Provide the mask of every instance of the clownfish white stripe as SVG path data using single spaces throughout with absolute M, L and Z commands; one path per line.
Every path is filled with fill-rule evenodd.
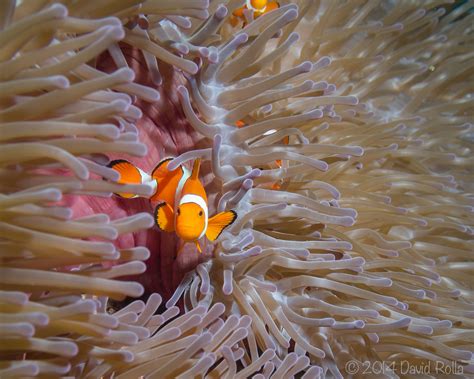
M 206 203 L 204 199 L 200 196 L 192 194 L 185 194 L 181 199 L 179 203 L 179 205 L 181 205 L 187 203 L 194 203 L 198 205 L 202 208 L 204 212 L 205 222 L 203 230 L 198 238 L 202 238 L 205 234 L 207 230 L 208 224 L 208 208 Z
M 155 193 L 157 188 L 157 181 L 154 179 L 147 173 L 140 169 L 141 168 L 136 167 L 139 172 L 141 176 L 142 184 L 146 184 L 152 187 L 152 191 L 150 196 L 148 196 L 148 198 L 152 197 Z
M 175 194 L 175 199 L 174 210 L 176 211 L 179 204 L 179 200 L 181 196 L 182 190 L 186 182 L 191 175 L 190 171 L 184 167 L 182 167 L 183 171 L 183 173 L 178 183 Z
M 158 185 L 156 180 L 154 179 L 149 180 L 151 181 L 146 182 L 146 184 L 151 186 L 152 188 L 152 193 L 151 191 L 152 195 L 150 196 L 148 197 L 150 197 L 154 195 L 157 189 L 157 185 Z
M 153 180 L 151 176 L 147 173 L 142 170 L 138 167 L 136 167 L 140 174 L 142 179 L 142 183 L 145 183 L 150 181 Z

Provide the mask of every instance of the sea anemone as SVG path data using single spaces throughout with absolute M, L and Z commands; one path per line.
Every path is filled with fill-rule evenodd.
M 231 19 L 247 1 L 174 0 L 38 1 L 6 1 L 0 3 L 0 257 L 0 294 L 0 377 L 239 378 L 344 377 L 370 375 L 393 378 L 421 373 L 428 377 L 474 373 L 473 217 L 472 154 L 473 2 L 444 1 L 281 1 L 278 8 L 254 17 L 254 12 L 244 9 L 242 19 Z M 111 159 L 128 159 L 147 171 L 169 155 L 172 169 L 201 157 L 210 212 L 234 209 L 238 219 L 200 254 L 190 245 L 176 258 L 177 237 L 157 230 L 152 215 L 154 205 L 145 199 L 121 199 L 113 193 L 131 193 L 148 198 L 154 189 L 145 184 L 119 184 L 119 174 L 106 166 Z

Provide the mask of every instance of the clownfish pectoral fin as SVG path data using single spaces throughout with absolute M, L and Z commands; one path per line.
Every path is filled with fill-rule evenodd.
M 195 241 L 195 244 L 197 249 L 199 253 L 202 253 L 202 250 L 198 241 Z
M 234 211 L 225 211 L 218 214 L 209 219 L 207 228 L 206 233 L 206 237 L 211 241 L 215 241 L 226 227 L 230 225 L 235 221 L 237 217 L 237 213 Z
M 231 15 L 230 19 L 230 23 L 233 27 L 237 26 L 239 22 L 239 18 L 234 15 Z
M 243 12 L 245 8 L 244 7 L 240 7 L 240 8 L 235 9 L 232 14 L 233 16 L 241 18 L 242 16 L 243 18 Z
M 107 166 L 120 174 L 120 178 L 116 183 L 123 184 L 142 184 L 142 175 L 140 171 L 136 166 L 129 162 L 125 160 L 112 160 Z M 138 197 L 137 195 L 128 193 L 115 193 L 119 196 L 125 198 L 133 198 Z
M 157 205 L 154 212 L 154 216 L 156 225 L 162 230 L 168 232 L 172 232 L 175 230 L 174 225 L 174 212 L 172 207 L 167 203 L 164 202 Z

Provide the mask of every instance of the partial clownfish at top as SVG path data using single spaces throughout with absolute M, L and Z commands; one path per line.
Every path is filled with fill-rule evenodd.
M 244 10 L 248 9 L 253 10 L 253 18 L 255 19 L 262 15 L 271 11 L 275 9 L 279 8 L 279 3 L 276 1 L 258 0 L 247 0 L 245 5 L 235 10 L 232 14 L 230 21 L 232 26 L 236 26 L 238 24 L 239 20 L 243 20 L 245 26 L 246 21 L 245 19 Z
M 109 167 L 119 172 L 121 176 L 118 183 L 125 184 L 151 184 L 155 189 L 150 201 L 159 202 L 154 211 L 155 223 L 162 230 L 168 232 L 174 232 L 185 242 L 194 242 L 200 253 L 201 249 L 198 240 L 205 236 L 211 241 L 215 241 L 226 227 L 232 224 L 237 217 L 236 211 L 224 211 L 209 218 L 208 211 L 207 195 L 203 186 L 199 179 L 200 159 L 196 159 L 191 173 L 184 165 L 173 171 L 168 170 L 168 165 L 172 158 L 168 158 L 160 162 L 150 175 L 126 160 L 116 160 L 109 163 Z M 117 195 L 126 198 L 138 197 L 132 194 L 118 193 Z

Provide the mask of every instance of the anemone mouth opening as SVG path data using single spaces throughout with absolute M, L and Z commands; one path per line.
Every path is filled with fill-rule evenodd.
M 133 104 L 140 108 L 143 114 L 136 124 L 141 141 L 147 145 L 147 155 L 142 158 L 133 157 L 131 161 L 146 172 L 151 172 L 162 159 L 176 157 L 185 152 L 202 147 L 209 147 L 204 138 L 193 129 L 183 112 L 177 93 L 177 88 L 186 83 L 185 73 L 173 66 L 164 62 L 157 62 L 160 78 L 158 85 L 147 69 L 146 61 L 141 50 L 121 42 L 119 46 L 127 65 L 135 72 L 135 83 L 155 89 L 161 94 L 159 100 L 153 102 L 138 98 L 133 99 Z M 145 291 L 141 298 L 145 301 L 152 293 L 159 293 L 165 301 L 171 297 L 187 272 L 194 270 L 198 264 L 211 259 L 213 254 L 212 246 L 203 239 L 201 242 L 203 253 L 198 255 L 195 245 L 190 243 L 185 244 L 173 233 L 162 232 L 156 226 L 149 230 L 135 232 L 129 240 L 123 243 L 123 247 L 144 246 L 154 252 L 146 262 L 147 270 L 139 275 L 124 278 L 124 279 L 137 281 L 144 286 Z M 110 207 L 118 207 L 128 215 L 144 212 L 153 213 L 154 207 L 159 203 L 142 199 L 126 199 L 115 197 L 110 200 Z M 108 52 L 101 55 L 95 62 L 95 66 L 103 72 L 112 72 L 117 68 L 112 55 Z M 204 182 L 212 199 L 220 192 L 213 181 L 209 163 L 203 165 Z M 114 304 L 113 308 L 118 309 L 132 302 L 134 298 L 127 298 L 122 302 Z M 108 155 L 110 160 L 121 158 L 130 158 L 129 155 Z M 187 169 L 191 168 L 187 162 Z M 123 242 L 119 239 L 118 244 Z

